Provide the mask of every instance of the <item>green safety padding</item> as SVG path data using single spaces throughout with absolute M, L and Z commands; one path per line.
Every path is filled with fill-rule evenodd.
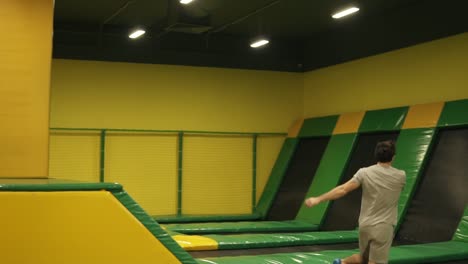
M 309 223 L 292 220 L 293 221 L 275 221 L 253 222 L 234 222 L 212 223 L 177 224 L 164 225 L 164 227 L 169 230 L 186 234 L 199 234 L 222 233 L 230 233 L 253 232 L 287 232 L 310 231 L 317 230 L 318 226 Z
M 197 263 L 189 253 L 188 253 L 179 246 L 166 231 L 161 228 L 158 223 L 141 208 L 125 191 L 117 191 L 112 193 L 122 204 L 136 218 L 168 249 L 171 251 L 182 264 L 195 264 Z
M 454 241 L 458 241 L 468 243 L 468 205 L 465 209 L 464 214 L 458 226 L 457 230 L 454 235 L 453 239 Z
M 451 241 L 445 242 L 416 245 L 412 245 L 393 247 L 390 252 L 389 263 L 394 264 L 427 263 L 468 259 L 468 248 L 467 244 L 462 242 Z M 262 255 L 254 256 L 228 257 L 215 258 L 197 259 L 198 263 L 209 264 L 269 264 L 273 263 L 278 264 L 312 264 L 321 263 L 325 264 L 332 263 L 334 259 L 346 257 L 359 252 L 356 250 L 337 250 L 335 251 L 329 251 L 285 254 Z
M 398 222 L 401 223 L 417 185 L 417 181 L 422 173 L 429 151 L 434 139 L 435 128 L 423 128 L 421 129 L 412 129 L 402 130 L 398 138 L 396 148 L 397 152 L 393 164 L 394 167 L 404 170 L 406 173 L 406 184 L 400 196 L 398 207 Z
M 214 222 L 219 221 L 217 222 L 224 221 L 244 221 L 255 220 L 260 219 L 261 215 L 257 214 L 239 215 L 217 215 L 213 216 L 201 215 L 192 215 L 170 216 L 152 216 L 158 223 L 177 223 L 200 222 Z
M 399 203 L 399 219 L 402 219 L 416 186 L 417 179 L 421 174 L 424 163 L 427 159 L 430 147 L 433 141 L 435 129 L 432 128 L 428 129 L 410 129 L 401 131 L 397 144 L 397 156 L 395 157 L 394 166 L 405 170 L 407 174 L 407 183 L 401 195 Z M 321 164 L 323 171 L 318 170 L 312 186 L 318 189 L 309 196 L 320 194 L 336 186 L 343 171 L 346 165 L 349 154 L 352 150 L 357 134 L 334 135 L 326 152 Z M 326 243 L 328 240 L 322 240 L 321 234 L 327 234 L 340 236 L 343 233 L 339 232 L 318 232 L 310 233 L 305 236 L 296 236 L 296 234 L 282 234 L 278 236 L 275 234 L 264 234 L 251 237 L 247 235 L 217 235 L 212 237 L 220 243 L 219 249 L 225 248 L 234 249 L 239 249 L 251 246 L 259 248 L 264 247 L 295 245 L 309 245 Z M 319 221 L 324 214 L 325 208 L 323 211 L 314 213 L 308 222 L 315 221 Z M 344 237 L 345 241 L 341 241 L 340 239 L 334 240 L 334 243 L 351 242 L 356 242 L 357 234 L 352 241 L 353 237 Z M 355 231 L 343 231 L 352 234 L 356 234 Z M 305 212 L 315 209 L 304 208 Z M 330 175 L 340 175 L 336 177 L 330 177 Z M 241 237 L 245 237 L 245 242 L 242 241 Z M 309 236 L 315 237 L 317 234 L 318 238 L 310 238 Z M 287 239 L 289 235 L 292 239 Z
M 172 237 L 178 235 L 184 235 L 184 234 L 177 232 L 169 230 L 163 229 L 166 233 Z
M 398 108 L 394 108 L 379 110 L 367 111 L 359 128 L 359 132 L 365 132 L 388 131 L 392 131 L 399 130 L 402 126 L 406 116 L 409 107 L 400 107 Z
M 425 263 L 432 263 L 436 262 L 460 260 L 468 258 L 468 249 L 467 244 L 460 242 L 451 241 L 447 242 L 429 243 L 427 244 L 411 245 L 392 247 L 390 251 L 389 263 L 394 264 Z M 343 258 L 359 252 L 356 250 L 338 250 L 334 251 L 328 251 L 316 252 L 311 259 L 313 261 L 324 261 L 324 263 L 330 262 L 336 258 Z M 306 263 L 314 263 L 312 262 L 303 262 Z
M 26 180 L 17 179 L 13 180 L 1 179 L 0 182 L 0 191 L 40 191 L 44 192 L 55 191 L 90 191 L 99 190 L 118 191 L 122 191 L 122 185 L 115 183 L 78 183 L 70 181 L 42 179 L 33 180 L 35 179 L 24 179 Z
M 335 135 L 331 137 L 320 163 L 315 176 L 307 194 L 307 197 L 320 195 L 337 186 L 344 172 L 354 145 L 358 134 L 345 134 Z M 296 217 L 296 220 L 308 222 L 315 225 L 320 225 L 324 217 L 329 204 L 329 202 L 325 202 L 313 208 L 307 208 L 303 204 Z
M 446 102 L 442 111 L 438 124 L 439 127 L 452 126 L 464 125 L 468 125 L 468 99 L 460 100 L 456 101 Z
M 305 119 L 298 136 L 301 137 L 328 136 L 331 135 L 334 129 L 339 116 L 337 115 L 333 115 L 335 116 L 330 116 L 314 118 Z
M 295 152 L 297 145 L 299 141 L 297 138 L 286 138 L 283 144 L 282 148 L 274 165 L 267 183 L 266 184 L 263 193 L 260 198 L 256 208 L 256 211 L 261 217 L 263 220 L 265 218 L 273 202 L 273 200 L 277 193 L 281 183 L 288 168 L 292 157 Z
M 224 235 L 207 235 L 206 237 L 210 238 L 218 242 L 218 250 L 231 249 L 267 248 L 276 247 L 294 246 L 313 245 L 321 244 L 344 243 L 358 242 L 358 232 L 354 230 L 352 231 L 320 232 L 290 233 L 264 234 L 245 234 L 222 236 Z

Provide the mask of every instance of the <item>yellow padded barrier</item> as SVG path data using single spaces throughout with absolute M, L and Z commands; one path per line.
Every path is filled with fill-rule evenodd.
M 177 135 L 146 134 L 136 133 L 131 133 L 127 134 L 108 134 L 106 138 L 105 182 L 117 182 L 125 186 L 126 189 L 139 204 L 151 215 L 171 215 L 176 214 L 177 210 Z
M 100 148 L 100 135 L 95 133 L 73 133 L 66 132 L 62 133 L 53 133 L 50 135 L 49 172 L 49 177 L 52 178 L 73 180 L 87 182 L 99 182 L 99 170 Z
M 199 135 L 185 135 L 184 140 L 183 173 L 182 212 L 184 214 L 210 215 L 229 214 L 248 214 L 252 212 L 252 154 L 253 142 L 252 137 L 233 136 Z
M 171 237 L 186 251 L 208 250 L 217 250 L 218 248 L 218 244 L 215 240 L 202 236 L 192 235 L 194 236 L 188 235 L 176 235 Z
M 256 188 L 256 198 L 258 202 L 263 192 L 265 186 L 269 178 L 272 169 L 275 163 L 280 151 L 285 138 L 286 137 L 280 136 L 271 137 L 269 136 L 261 136 L 257 138 L 257 153 Z
M 334 135 L 339 134 L 354 133 L 358 132 L 359 127 L 365 114 L 365 112 L 355 112 L 353 113 L 347 113 L 340 115 L 340 116 L 334 129 L 333 134 Z
M 303 124 L 304 120 L 305 119 L 301 119 L 303 118 L 296 120 L 289 130 L 288 132 L 288 136 L 289 138 L 293 138 L 297 137 Z
M 173 264 L 180 263 L 173 254 L 150 233 L 112 194 L 106 191 L 83 192 L 75 191 L 73 192 L 0 192 L 0 206 L 3 217 L 0 217 L 0 226 L 4 227 L 1 233 L 0 246 L 1 262 L 11 264 L 66 264 L 138 263 L 158 263 Z
M 444 105 L 444 102 L 436 102 L 438 103 L 423 104 L 411 106 L 409 109 L 407 116 L 403 125 L 403 129 L 435 127 L 437 124 Z

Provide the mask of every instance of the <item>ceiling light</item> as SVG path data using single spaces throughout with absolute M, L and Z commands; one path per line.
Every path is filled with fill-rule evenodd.
M 192 2 L 194 0 L 180 0 L 180 3 L 183 4 L 188 4 Z
M 334 19 L 338 19 L 349 15 L 355 13 L 359 11 L 360 9 L 356 7 L 352 7 L 347 9 L 346 9 L 332 15 L 332 16 Z
M 138 38 L 146 33 L 145 31 L 146 30 L 138 29 L 136 30 L 131 33 L 130 32 L 129 38 L 134 39 Z
M 255 48 L 257 48 L 265 45 L 269 43 L 269 41 L 265 39 L 261 39 L 256 41 L 252 43 L 251 43 L 250 47 Z

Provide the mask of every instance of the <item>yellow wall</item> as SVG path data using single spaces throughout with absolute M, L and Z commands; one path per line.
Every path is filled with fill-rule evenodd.
M 318 70 L 306 73 L 304 77 L 304 116 L 310 117 L 392 107 L 468 98 L 468 33 L 434 41 L 411 47 Z
M 232 214 L 250 214 L 252 210 L 252 148 L 253 142 L 252 137 L 242 136 L 228 136 L 186 135 L 184 139 L 183 176 L 182 184 L 183 188 L 182 195 L 182 214 L 189 215 Z
M 0 132 L 0 177 L 47 177 L 48 155 L 49 98 L 50 68 L 52 42 L 53 0 L 5 0 L 0 2 L 0 17 L 2 21 L 0 25 L 0 73 L 0 122 L 2 128 Z
M 292 121 L 302 115 L 302 74 L 228 69 L 157 65 L 64 60 L 56 59 L 52 64 L 51 117 L 51 127 L 85 127 L 128 128 L 225 131 L 286 132 Z
M 254 132 L 286 132 L 293 121 L 302 116 L 302 74 L 260 71 L 156 65 L 66 60 L 52 60 L 51 127 L 77 127 L 146 129 Z M 251 136 L 231 141 L 230 136 L 196 136 L 186 135 L 184 139 L 183 197 L 182 214 L 203 214 L 224 213 L 229 214 L 250 213 L 252 204 L 252 140 Z M 177 211 L 177 138 L 173 134 L 168 142 L 163 134 L 143 136 L 135 132 L 125 136 L 114 136 L 108 133 L 106 145 L 105 180 L 122 183 L 133 197 L 152 215 L 174 215 Z M 99 135 L 53 133 L 51 145 L 51 177 L 97 181 L 99 174 Z M 273 165 L 272 155 L 276 156 L 279 150 L 278 141 L 270 140 L 259 143 L 258 167 L 259 191 L 263 190 L 264 182 Z M 204 140 L 193 145 L 193 138 Z M 232 170 L 225 167 L 232 165 Z

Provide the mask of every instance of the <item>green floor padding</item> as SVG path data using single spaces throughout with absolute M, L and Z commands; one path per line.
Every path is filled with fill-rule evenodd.
M 358 242 L 358 231 L 337 231 L 335 232 L 316 232 L 294 233 L 261 234 L 243 234 L 226 236 L 220 235 L 209 235 L 205 236 L 218 242 L 218 250 L 233 249 L 269 248 L 276 247 L 297 246 L 304 245 L 346 243 Z
M 312 231 L 317 230 L 318 226 L 304 222 L 292 220 L 294 221 L 281 221 L 237 222 L 208 223 L 178 224 L 164 225 L 169 230 L 186 234 L 199 234 L 222 233 L 234 233 L 257 232 L 287 232 Z
M 390 253 L 389 263 L 393 264 L 428 263 L 461 260 L 468 259 L 468 244 L 466 239 L 468 236 L 468 207 L 466 207 L 462 218 L 459 223 L 458 228 L 453 237 L 452 241 L 392 247 Z M 343 258 L 359 252 L 357 250 L 332 250 L 328 251 L 300 253 L 280 254 L 250 256 L 197 259 L 198 263 L 221 264 L 232 264 L 236 263 L 243 264 L 298 264 L 331 263 L 336 258 Z
M 390 259 L 389 263 L 394 264 L 429 263 L 467 259 L 468 257 L 468 244 L 463 242 L 450 241 L 448 242 L 433 243 L 427 244 L 401 246 L 392 248 L 390 254 Z M 208 264 L 299 264 L 304 264 L 331 263 L 336 258 L 343 258 L 359 252 L 356 250 L 337 250 L 335 251 L 309 252 L 305 253 L 279 254 L 251 256 L 231 257 L 197 259 L 198 263 Z

